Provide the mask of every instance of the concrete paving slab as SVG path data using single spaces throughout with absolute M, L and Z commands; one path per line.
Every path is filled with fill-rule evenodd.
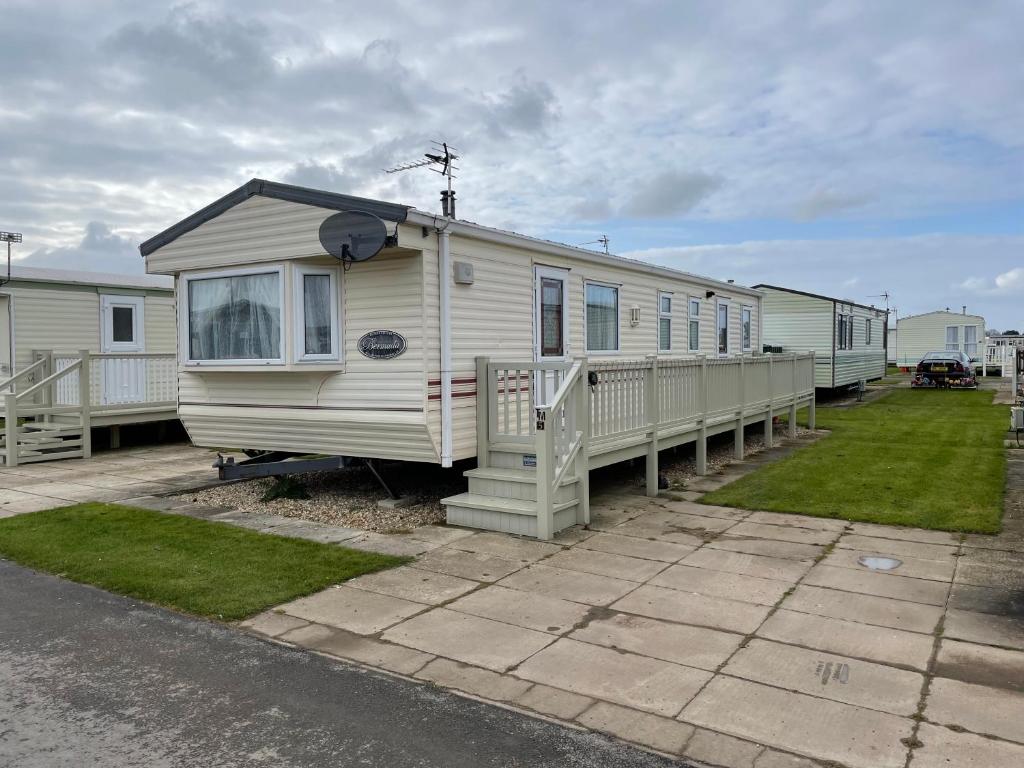
M 898 540 L 936 544 L 955 545 L 959 542 L 959 534 L 941 531 L 937 531 L 914 528 L 907 528 L 859 522 L 852 522 L 850 526 L 851 533 L 865 536 Z
M 640 616 L 617 613 L 606 617 L 594 619 L 568 636 L 573 639 L 615 649 L 619 649 L 662 660 L 707 670 L 714 671 L 734 653 L 742 641 L 742 636 L 732 633 L 664 621 Z
M 956 575 L 956 582 L 960 584 L 968 584 L 991 587 L 1003 590 L 1024 591 L 1024 567 L 1008 567 L 1001 565 L 993 565 L 978 563 L 960 563 L 957 568 Z
M 845 530 L 848 525 L 847 521 L 834 519 L 787 513 L 760 511 L 755 511 L 750 513 L 746 519 L 747 522 L 789 527 L 803 528 L 821 531 L 832 531 L 837 532 Z
M 281 640 L 303 647 L 405 675 L 412 675 L 436 657 L 402 646 L 389 644 L 331 627 L 314 624 L 310 624 L 279 636 Z
M 691 736 L 694 730 L 691 726 L 666 718 L 603 702 L 599 702 L 576 719 L 580 724 L 590 729 L 606 733 L 621 739 L 643 745 L 665 753 L 678 754 Z
M 34 496 L 30 499 L 21 501 L 13 501 L 0 506 L 0 516 L 5 517 L 28 513 L 66 506 L 71 502 L 65 500 L 42 496 Z
M 870 595 L 856 594 L 801 584 L 782 604 L 785 609 L 850 621 L 930 634 L 934 631 L 944 611 L 939 607 Z
M 429 542 L 441 544 L 449 544 L 463 538 L 474 535 L 474 531 L 466 529 L 451 527 L 444 525 L 427 525 L 414 528 L 407 534 L 409 537 Z
M 708 765 L 722 766 L 726 768 L 753 768 L 755 761 L 764 750 L 763 745 L 702 728 L 697 728 L 687 744 L 683 753 L 686 758 Z
M 734 736 L 796 752 L 820 760 L 830 760 L 852 768 L 903 768 L 908 749 L 900 742 L 911 734 L 914 721 L 888 714 L 719 675 L 682 711 L 681 720 L 710 729 L 723 730 Z
M 961 733 L 926 723 L 922 723 L 916 737 L 923 744 L 915 750 L 912 764 L 914 768 L 1007 768 L 1024 765 L 1024 746 L 983 737 L 968 733 Z
M 567 639 L 561 639 L 519 666 L 515 673 L 519 677 L 610 702 L 668 717 L 674 716 L 711 677 L 711 673 L 625 652 L 621 652 Z
M 732 520 L 674 513 L 663 511 L 652 511 L 633 518 L 611 529 L 615 533 L 621 535 L 630 535 L 683 544 L 701 544 L 706 536 L 723 532 L 737 523 Z
M 529 682 L 489 670 L 441 658 L 435 658 L 416 673 L 415 677 L 429 681 L 446 688 L 450 688 L 495 701 L 510 702 L 520 697 L 533 686 Z
M 764 620 L 770 611 L 770 607 L 690 593 L 651 585 L 644 585 L 612 605 L 613 610 L 669 621 L 713 628 L 743 634 L 753 632 Z
M 810 563 L 803 563 L 786 559 L 739 553 L 722 550 L 701 548 L 682 559 L 680 564 L 743 575 L 780 580 L 792 584 L 801 578 L 810 568 Z
M 58 480 L 31 486 L 31 494 L 41 496 L 63 499 L 69 502 L 85 501 L 90 500 L 91 496 L 98 493 L 97 489 L 86 485 Z M 0 491 L 0 502 L 7 497 L 15 496 L 9 501 L 22 501 L 27 500 L 23 491 L 4 490 Z
M 595 703 L 593 699 L 556 688 L 540 684 L 534 684 L 522 695 L 515 701 L 517 705 L 531 709 L 540 713 L 567 721 L 571 721 Z
M 767 747 L 755 761 L 754 768 L 825 768 L 822 763 L 803 757 L 778 751 Z
M 706 547 L 710 548 L 756 555 L 801 561 L 809 564 L 824 551 L 825 547 L 770 539 L 758 539 L 736 538 L 732 537 L 730 532 L 708 543 Z
M 554 544 L 497 533 L 476 533 L 471 536 L 465 537 L 454 542 L 449 546 L 460 550 L 495 555 L 513 560 L 520 560 L 526 562 L 534 562 L 562 550 L 561 546 Z
M 608 531 L 627 521 L 634 518 L 644 513 L 640 510 L 626 510 L 618 508 L 596 507 L 592 502 L 591 509 L 591 520 L 589 525 L 592 530 L 599 531 Z
M 670 512 L 740 521 L 744 519 L 751 513 L 747 510 L 699 503 L 687 500 L 682 501 L 658 498 L 658 506 Z
M 890 554 L 896 557 L 908 556 L 921 559 L 948 562 L 954 558 L 959 548 L 955 545 L 937 544 L 872 537 L 855 534 L 845 534 L 839 540 L 836 546 L 841 548 Z
M 544 565 L 638 582 L 645 582 L 667 567 L 665 563 L 656 561 L 578 548 L 572 548 L 560 552 L 545 560 Z
M 716 571 L 684 565 L 673 565 L 660 573 L 650 580 L 649 584 L 695 593 L 763 605 L 773 605 L 778 602 L 789 588 L 788 583 L 771 579 L 765 579 L 720 571 Z
M 937 606 L 944 606 L 950 586 L 945 583 L 873 572 L 866 569 L 860 571 L 836 567 L 822 563 L 812 568 L 801 584 L 825 587 L 850 592 L 873 595 Z
M 925 678 L 922 674 L 875 663 L 755 638 L 732 658 L 722 671 L 728 675 L 884 712 L 906 716 L 913 715 L 917 708 Z
M 1024 592 L 959 583 L 953 582 L 947 608 L 1014 618 L 1024 621 Z M 1024 634 L 1024 625 L 1020 631 Z
M 942 639 L 933 674 L 942 677 L 1024 693 L 1024 652 L 1006 649 L 949 639 Z
M 347 586 L 396 597 L 415 602 L 436 605 L 450 601 L 479 587 L 479 583 L 473 581 L 408 566 L 404 566 L 358 577 L 345 582 Z
M 374 634 L 425 609 L 423 604 L 343 586 L 326 589 L 316 594 L 279 606 L 287 614 L 313 622 L 365 635 Z
M 589 605 L 606 606 L 637 587 L 637 583 L 600 575 L 549 567 L 545 565 L 532 565 L 501 580 L 499 585 L 527 592 L 559 598 Z
M 1006 647 L 1024 651 L 1024 615 L 1011 615 L 1003 616 L 953 609 L 948 609 L 944 624 L 944 636 L 979 643 Z
M 988 735 L 1024 744 L 1024 694 L 1002 689 L 968 683 L 941 677 L 937 677 L 932 680 L 924 711 L 926 719 L 937 724 L 962 728 L 977 734 Z
M 240 623 L 239 626 L 270 637 L 276 637 L 297 628 L 304 626 L 309 622 L 305 620 L 276 611 L 266 611 Z
M 889 575 L 919 578 L 945 582 L 952 582 L 956 562 L 943 562 L 896 555 L 890 552 L 881 552 L 877 550 L 856 550 L 837 547 L 834 551 L 827 555 L 823 562 L 829 565 L 863 571 L 871 570 L 857 561 L 862 557 L 895 557 L 903 562 L 892 571 L 883 572 Z M 879 571 L 872 572 L 883 573 Z
M 501 672 L 521 662 L 551 643 L 555 638 L 551 635 L 450 610 L 438 608 L 408 620 L 384 632 L 381 639 L 439 656 Z
M 922 670 L 926 670 L 933 649 L 934 639 L 928 635 L 834 619 L 779 609 L 757 631 L 758 636 L 786 643 L 808 647 L 841 655 Z
M 345 546 L 357 549 L 391 555 L 413 557 L 439 547 L 441 545 L 405 536 L 388 535 L 372 532 L 365 532 L 360 535 L 345 542 Z
M 607 533 L 597 533 L 591 537 L 579 543 L 576 548 L 592 550 L 644 559 L 673 563 L 695 550 L 697 545 L 686 545 Z
M 451 603 L 449 609 L 548 633 L 562 634 L 584 620 L 591 610 L 585 605 L 549 596 L 494 585 L 477 591 Z
M 415 567 L 481 582 L 494 582 L 520 569 L 526 564 L 521 560 L 514 560 L 484 553 L 467 552 L 446 547 L 433 550 L 424 554 L 415 561 Z
M 827 545 L 836 539 L 838 534 L 834 531 L 812 529 L 786 525 L 761 523 L 747 520 L 739 523 L 728 531 L 728 537 L 750 537 L 813 545 Z

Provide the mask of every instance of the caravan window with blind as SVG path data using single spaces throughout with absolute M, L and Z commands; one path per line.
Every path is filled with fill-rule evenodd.
M 262 362 L 283 363 L 283 276 L 280 267 L 269 271 L 225 274 L 189 278 L 186 283 L 187 309 L 188 361 Z
M 297 267 L 294 274 L 295 300 L 295 357 L 302 362 L 330 362 L 339 360 L 338 281 L 338 269 L 334 268 Z
M 588 352 L 617 352 L 619 347 L 619 287 L 587 282 L 585 288 L 586 347 Z
M 698 352 L 700 348 L 700 300 L 695 298 L 690 298 L 688 304 L 689 304 L 688 339 L 688 351 L 693 352 Z
M 658 339 L 658 349 L 662 352 L 669 352 L 672 348 L 672 307 L 673 297 L 672 293 L 660 292 L 659 298 Z
M 752 347 L 752 308 L 744 306 L 741 311 L 741 319 L 742 347 L 744 351 L 750 351 Z

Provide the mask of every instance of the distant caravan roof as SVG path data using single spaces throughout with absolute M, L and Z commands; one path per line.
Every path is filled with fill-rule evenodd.
M 245 184 L 147 240 L 139 246 L 140 254 L 145 257 L 255 195 L 337 211 L 356 211 L 370 213 L 386 221 L 426 226 L 435 225 L 446 220 L 438 214 L 418 210 L 411 206 L 290 185 L 254 178 Z M 625 264 L 650 273 L 693 278 L 726 290 L 753 295 L 762 295 L 757 289 L 631 258 L 603 253 L 484 225 L 461 219 L 453 219 L 445 225 L 453 232 L 460 232 L 470 237 L 509 238 L 517 245 L 539 251 L 572 255 L 594 261 Z
M 858 307 L 879 312 L 884 314 L 886 310 L 878 307 L 862 304 L 846 299 L 833 297 L 775 285 L 761 283 L 752 287 L 759 289 L 771 289 L 809 297 Z
M 11 281 L 21 281 L 104 286 L 126 288 L 174 290 L 174 279 L 161 275 L 135 274 L 124 274 L 21 266 L 17 264 L 11 264 Z
M 970 317 L 984 320 L 984 316 L 975 314 L 959 312 L 949 309 L 943 309 L 912 315 L 908 315 L 897 318 L 899 322 L 911 319 L 923 317 L 930 315 L 944 314 L 955 315 L 961 317 Z

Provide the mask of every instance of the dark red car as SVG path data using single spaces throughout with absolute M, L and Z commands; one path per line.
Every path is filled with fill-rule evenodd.
M 957 351 L 934 351 L 926 354 L 917 365 L 914 377 L 911 382 L 912 387 L 934 388 L 938 387 L 953 388 L 977 388 L 977 381 L 972 361 L 965 353 Z

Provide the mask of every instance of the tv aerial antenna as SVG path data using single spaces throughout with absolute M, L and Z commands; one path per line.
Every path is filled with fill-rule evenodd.
M 6 279 L 0 278 L 0 287 L 11 281 L 11 252 L 12 244 L 17 243 L 19 244 L 23 242 L 23 238 L 22 233 L 16 232 L 0 231 L 0 242 L 6 242 L 7 246 L 7 272 Z
M 869 298 L 883 298 L 885 301 L 886 311 L 888 314 L 889 308 L 889 302 L 891 295 L 889 291 L 884 291 L 880 294 L 874 295 L 869 296 Z
M 447 179 L 447 189 L 441 191 L 442 213 L 447 218 L 455 219 L 455 193 L 452 188 L 452 180 L 458 177 L 452 172 L 460 169 L 453 163 L 461 156 L 444 141 L 432 141 L 435 150 L 424 154 L 424 159 L 403 163 L 384 171 L 387 175 L 423 167 L 440 174 Z
M 581 246 L 597 244 L 601 244 L 603 248 L 605 254 L 609 254 L 609 246 L 610 240 L 606 234 L 602 234 L 600 237 L 593 241 L 590 241 L 580 244 Z

